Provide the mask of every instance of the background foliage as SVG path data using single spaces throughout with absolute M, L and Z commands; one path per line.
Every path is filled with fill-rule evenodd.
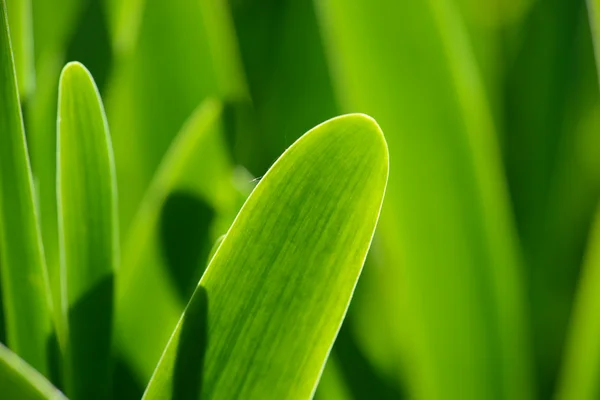
M 123 280 L 116 287 L 114 398 L 139 398 L 202 271 L 215 240 L 226 231 L 255 182 L 287 147 L 308 129 L 340 113 L 361 112 L 374 116 L 385 133 L 390 153 L 390 178 L 378 230 L 348 315 L 339 334 L 315 397 L 322 399 L 467 399 L 594 398 L 599 395 L 600 339 L 597 311 L 600 235 L 590 235 L 600 188 L 600 103 L 592 37 L 588 8 L 583 0 L 172 0 L 7 0 L 8 12 L 52 296 L 59 299 L 56 154 L 46 150 L 55 145 L 59 73 L 67 61 L 80 61 L 90 70 L 102 95 L 113 142 L 118 188 Z M 148 304 L 153 313 L 139 313 L 139 304 Z

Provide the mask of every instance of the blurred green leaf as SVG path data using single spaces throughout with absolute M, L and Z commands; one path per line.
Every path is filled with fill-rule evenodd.
M 600 384 L 598 377 L 600 370 L 600 320 L 597 313 L 600 308 L 600 208 L 598 208 L 593 231 L 591 235 L 575 301 L 564 354 L 561 378 L 557 393 L 557 399 L 596 399 L 600 394 Z
M 600 60 L 600 44 L 598 44 L 596 40 L 600 37 L 600 1 L 596 0 L 586 0 L 587 7 L 589 19 L 592 35 L 595 41 L 595 45 L 594 49 L 596 58 L 597 60 L 599 75 L 600 77 L 600 63 L 598 63 Z
M 239 207 L 241 194 L 237 192 L 232 181 L 233 167 L 227 153 L 220 122 L 222 105 L 214 100 L 205 100 L 194 112 L 179 132 L 160 165 L 128 232 L 124 246 L 117 292 L 117 316 L 115 333 L 118 348 L 132 364 L 140 381 L 145 383 L 150 377 L 170 336 L 206 265 L 208 254 L 213 242 L 226 231 Z M 194 253 L 181 260 L 173 260 L 167 247 L 164 227 L 166 223 L 163 214 L 175 198 L 201 201 L 209 214 L 207 218 L 194 219 L 195 209 L 182 209 L 182 217 L 197 227 L 180 221 L 167 236 L 172 236 L 180 245 L 175 252 L 177 257 L 191 249 Z M 185 293 L 179 292 L 170 270 L 179 266 L 188 270 L 181 272 L 191 287 L 182 288 Z M 196 240 L 181 248 L 181 243 Z M 175 208 L 180 208 L 185 204 L 180 202 Z
M 600 191 L 600 170 L 597 162 L 600 158 L 600 97 L 597 90 L 592 43 L 584 2 L 551 0 L 533 2 L 530 14 L 515 29 L 513 41 L 514 53 L 506 63 L 506 71 L 502 84 L 504 88 L 503 113 L 505 165 L 513 206 L 526 264 L 535 367 L 535 376 L 539 398 L 550 398 L 554 393 L 570 314 L 588 234 Z
M 597 311 L 600 306 L 600 206 L 596 211 L 595 221 L 591 232 L 572 312 L 565 348 L 559 384 L 557 391 L 557 399 L 590 399 L 597 398 L 600 394 L 600 387 L 597 377 L 600 371 L 600 321 L 597 317 Z M 596 61 L 597 77 L 600 77 L 600 45 L 598 41 L 600 37 L 600 3 L 596 0 L 588 0 L 587 5 Z
M 59 75 L 65 63 L 67 47 L 74 33 L 78 18 L 86 1 L 74 0 L 31 0 L 33 23 L 36 82 L 35 90 L 26 101 L 27 112 L 26 116 L 27 136 L 36 191 L 38 198 L 42 236 L 51 290 L 54 304 L 60 304 L 61 299 L 56 191 L 56 123 Z
M 337 109 L 313 2 L 309 0 L 231 0 L 231 5 L 243 63 L 252 100 L 252 116 L 256 121 L 256 129 L 251 130 L 247 123 L 238 133 L 235 139 L 234 156 L 255 175 L 262 175 L 279 155 L 303 133 L 320 122 L 338 115 Z
M 460 15 L 451 1 L 426 1 L 378 2 L 375 8 L 370 1 L 347 2 L 329 0 L 317 2 L 338 97 L 346 112 L 367 112 L 377 119 L 386 133 L 392 159 L 391 176 L 379 230 L 383 270 L 378 286 L 385 299 L 380 312 L 390 323 L 393 334 L 388 353 L 396 362 L 407 384 L 409 397 L 433 399 L 452 398 L 529 398 L 532 393 L 529 354 L 519 255 L 502 170 L 494 123 L 478 67 Z
M 108 18 L 111 35 L 112 46 L 114 50 L 118 55 L 122 55 L 126 54 L 132 50 L 136 44 L 144 11 L 146 0 L 104 0 L 104 4 Z
M 327 364 L 320 379 L 317 392 L 315 394 L 314 399 L 319 400 L 323 399 L 332 400 L 349 400 L 354 398 L 350 390 L 347 386 L 340 369 L 339 363 L 330 356 L 327 361 Z
M 308 398 L 313 394 L 327 357 L 346 311 L 370 244 L 381 207 L 388 174 L 387 146 L 378 125 L 370 118 L 363 115 L 348 115 L 329 120 L 310 131 L 289 148 L 265 175 L 246 202 L 211 262 L 170 340 L 145 394 L 144 399 L 180 398 L 183 393 L 190 398 Z
M 31 93 L 35 85 L 35 74 L 34 59 L 32 19 L 31 0 L 6 0 L 10 31 L 12 42 L 20 96 L 22 100 L 27 98 Z
M 210 96 L 216 96 L 224 101 L 246 99 L 246 90 L 227 9 L 226 2 L 215 2 L 211 0 L 166 2 L 162 0 L 146 0 L 137 40 L 131 50 L 117 59 L 104 96 L 115 149 L 120 197 L 121 228 L 127 229 L 165 153 L 181 126 L 201 101 Z
M 31 0 L 33 14 L 34 32 L 34 45 L 36 64 L 38 67 L 46 64 L 60 62 L 66 47 L 73 33 L 77 19 L 83 7 L 86 5 L 87 1 L 77 0 L 57 0 L 50 2 L 43 0 Z
M 43 374 L 47 372 L 47 350 L 51 329 L 51 301 L 37 213 L 35 205 L 33 183 L 23 125 L 13 58 L 7 23 L 6 4 L 1 0 L 0 5 L 0 143 L 0 224 L 0 243 L 3 305 L 5 309 L 7 340 L 8 346 L 26 361 Z
M 60 391 L 51 385 L 41 374 L 12 352 L 0 343 L 0 386 L 3 399 L 34 400 L 67 400 Z
M 66 374 L 65 378 L 67 393 L 72 399 L 105 399 L 111 396 L 110 374 L 111 370 L 111 344 L 113 291 L 114 277 L 118 260 L 118 238 L 116 186 L 113 155 L 107 123 L 99 93 L 89 72 L 80 63 L 69 63 L 62 71 L 59 88 L 58 135 L 58 194 L 59 236 L 63 285 L 63 306 L 67 319 Z

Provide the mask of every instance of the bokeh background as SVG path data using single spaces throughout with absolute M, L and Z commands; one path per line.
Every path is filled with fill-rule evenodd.
M 153 228 L 150 250 L 127 256 L 140 259 L 146 275 L 132 278 L 137 288 L 127 296 L 130 303 L 153 302 L 152 316 L 122 309 L 116 330 L 116 398 L 139 398 L 172 328 L 203 271 L 211 246 L 228 225 L 255 182 L 288 146 L 311 127 L 342 113 L 363 112 L 376 118 L 384 132 L 390 148 L 391 168 L 387 194 L 376 237 L 352 303 L 316 394 L 317 399 L 485 399 L 552 398 L 566 384 L 563 369 L 567 351 L 586 351 L 569 342 L 570 323 L 586 252 L 594 245 L 589 239 L 600 188 L 600 103 L 590 26 L 585 0 L 32 0 L 19 10 L 7 0 L 12 29 L 19 30 L 22 39 L 14 44 L 32 164 L 40 201 L 44 241 L 50 270 L 57 262 L 55 181 L 56 102 L 59 72 L 66 61 L 82 61 L 95 77 L 106 107 L 117 163 L 122 242 L 133 241 L 143 231 Z M 136 214 L 151 191 L 174 139 L 209 97 L 222 107 L 209 140 L 192 149 L 180 176 L 171 184 L 156 227 L 135 226 Z

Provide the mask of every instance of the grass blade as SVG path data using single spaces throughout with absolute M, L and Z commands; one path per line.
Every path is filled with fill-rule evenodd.
M 573 398 L 588 399 L 597 398 L 600 394 L 600 385 L 597 378 L 600 371 L 600 321 L 597 317 L 597 311 L 600 306 L 600 207 L 598 207 L 581 275 L 571 318 L 557 394 L 557 399 L 569 399 Z M 596 62 L 597 77 L 600 81 L 600 0 L 587 0 L 587 5 Z
M 4 0 L 0 0 L 0 209 L 0 242 L 3 303 L 5 310 L 8 346 L 26 361 L 43 374 L 47 373 L 47 350 L 51 327 L 51 304 L 47 274 L 44 259 L 40 232 L 34 202 L 33 184 L 24 131 L 10 40 L 7 23 L 6 5 Z
M 586 3 L 587 3 L 588 13 L 591 29 L 593 42 L 594 46 L 594 52 L 596 60 L 596 66 L 598 73 L 598 79 L 600 80 L 600 0 L 587 0 Z
M 115 170 L 108 127 L 99 93 L 89 72 L 80 63 L 68 63 L 61 75 L 59 90 L 58 133 L 58 189 L 59 235 L 63 284 L 63 306 L 67 320 L 66 382 L 67 394 L 73 399 L 103 399 L 111 397 L 110 373 L 113 289 L 114 277 L 118 260 L 118 238 Z
M 599 103 L 591 36 L 585 12 L 585 2 L 535 1 L 525 19 L 502 34 L 504 67 L 501 122 L 504 132 L 503 148 L 506 173 L 522 249 L 527 261 L 526 267 L 532 344 L 537 394 L 539 398 L 550 398 L 555 392 L 573 300 L 575 295 L 583 256 L 600 189 L 599 169 L 595 160 L 600 160 L 598 107 Z
M 598 208 L 594 226 L 580 280 L 566 344 L 564 360 L 558 388 L 557 399 L 594 399 L 600 395 L 600 383 L 598 379 L 600 371 L 600 320 L 597 313 L 600 308 L 600 208 Z
M 31 400 L 67 400 L 60 391 L 51 385 L 41 374 L 0 343 L 0 386 L 3 398 L 8 399 Z
M 362 115 L 348 115 L 328 121 L 311 130 L 288 149 L 266 174 L 246 202 L 216 253 L 185 311 L 163 355 L 144 396 L 145 400 L 176 398 L 183 392 L 193 398 L 310 398 L 314 392 L 324 364 L 346 311 L 371 241 L 381 206 L 387 179 L 388 163 L 387 146 L 378 125 L 371 119 Z
M 59 76 L 64 65 L 69 42 L 74 34 L 78 19 L 86 2 L 75 0 L 55 0 L 51 2 L 43 0 L 30 0 L 32 4 L 35 51 L 35 90 L 28 99 L 26 116 L 27 136 L 36 191 L 39 201 L 41 231 L 52 296 L 53 304 L 60 305 L 60 274 L 58 240 L 56 189 L 56 124 Z
M 21 99 L 27 98 L 34 88 L 35 82 L 35 77 L 33 43 L 33 34 L 32 19 L 31 0 L 7 0 L 7 6 L 11 36 L 13 44 L 13 48 L 19 91 Z

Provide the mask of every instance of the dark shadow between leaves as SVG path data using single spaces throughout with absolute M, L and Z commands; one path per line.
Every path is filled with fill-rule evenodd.
M 208 298 L 206 290 L 202 286 L 198 286 L 194 293 L 186 310 L 181 330 L 173 376 L 172 397 L 173 400 L 196 400 L 201 398 L 203 375 L 204 361 L 208 340 L 208 328 L 207 324 L 208 304 Z
M 53 330 L 51 334 L 47 340 L 47 350 L 48 352 L 47 357 L 49 369 L 49 378 L 53 385 L 59 389 L 59 390 L 64 391 L 64 386 L 62 364 L 62 355 L 55 330 Z
M 114 279 L 112 274 L 103 279 L 90 290 L 75 304 L 69 310 L 69 322 L 70 326 L 69 337 L 71 348 L 78 350 L 71 353 L 72 368 L 79 372 L 73 383 L 74 392 L 73 397 L 92 400 L 112 398 L 112 371 L 111 358 L 106 356 L 111 353 L 111 341 L 114 289 Z M 84 367 L 86 372 L 81 373 Z
M 210 228 L 215 217 L 215 213 L 211 206 L 198 197 L 191 193 L 180 191 L 174 191 L 168 196 L 161 211 L 160 226 L 160 235 L 162 255 L 168 268 L 168 272 L 176 288 L 181 300 L 185 303 L 190 299 L 205 269 L 212 244 L 210 238 Z
M 347 317 L 342 326 L 333 348 L 332 356 L 336 358 L 345 382 L 354 399 L 359 400 L 375 399 L 388 400 L 398 400 L 404 398 L 402 391 L 395 382 L 388 380 L 377 371 L 365 356 L 359 347 L 355 337 L 351 329 L 351 318 Z
M 133 369 L 123 355 L 118 352 L 115 357 L 115 362 L 113 376 L 113 400 L 138 400 L 142 398 L 144 391 L 143 385 L 135 375 Z
M 94 0 L 83 1 L 81 16 L 78 19 L 78 23 L 67 49 L 66 54 L 67 61 L 78 61 L 84 64 L 92 74 L 99 89 L 102 92 L 105 86 L 112 61 L 112 53 L 110 39 L 110 34 L 108 30 L 108 21 L 102 1 Z

